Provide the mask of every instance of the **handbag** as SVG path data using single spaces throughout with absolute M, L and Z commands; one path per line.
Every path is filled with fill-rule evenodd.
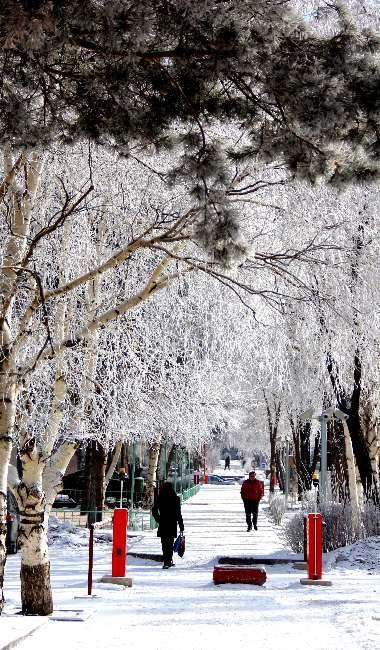
M 175 552 L 182 558 L 185 552 L 185 537 L 181 532 L 176 539 L 173 545 L 173 552 Z
M 184 555 L 185 551 L 185 537 L 182 533 L 182 535 L 180 535 L 180 539 L 178 553 L 178 554 L 181 559 Z

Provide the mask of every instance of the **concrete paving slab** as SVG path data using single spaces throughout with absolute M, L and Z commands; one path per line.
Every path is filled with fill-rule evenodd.
M 304 579 L 300 579 L 300 584 L 308 586 L 332 586 L 332 581 L 323 579 L 310 579 L 306 578 Z
M 100 582 L 105 583 L 119 585 L 127 587 L 132 587 L 132 579 L 129 577 L 116 577 L 108 575 L 106 575 L 101 578 Z

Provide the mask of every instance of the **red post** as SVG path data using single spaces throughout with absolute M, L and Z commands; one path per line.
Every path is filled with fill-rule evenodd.
M 93 554 L 94 532 L 94 524 L 90 524 L 89 527 L 89 550 L 88 573 L 88 595 L 92 595 L 92 587 L 93 559 Z
M 320 580 L 322 577 L 322 534 L 323 528 L 322 515 L 319 513 L 314 513 L 312 514 L 308 514 L 307 521 L 307 546 L 308 568 L 308 578 L 311 580 Z
M 113 538 L 112 561 L 112 577 L 125 577 L 126 567 L 126 552 L 127 536 L 128 514 L 128 510 L 124 508 L 114 509 L 113 524 Z

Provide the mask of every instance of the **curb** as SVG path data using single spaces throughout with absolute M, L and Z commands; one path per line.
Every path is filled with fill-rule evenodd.
M 161 554 L 149 553 L 140 552 L 142 553 L 134 552 L 130 552 L 127 554 L 131 557 L 142 559 L 150 560 L 158 562 L 162 562 L 163 560 L 163 555 Z
M 291 564 L 303 561 L 297 556 L 292 557 L 276 558 L 266 558 L 261 556 L 257 557 L 252 556 L 238 557 L 235 556 L 231 557 L 227 556 L 217 557 L 218 564 L 223 565 L 227 564 L 232 565 L 251 565 L 262 564 L 272 566 L 284 564 Z

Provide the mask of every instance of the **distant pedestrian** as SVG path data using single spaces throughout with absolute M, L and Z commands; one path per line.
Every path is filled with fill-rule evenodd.
M 230 469 L 230 457 L 228 454 L 225 459 L 225 468 L 223 469 L 227 470 L 225 469 Z
M 257 523 L 259 502 L 264 495 L 264 482 L 256 479 L 256 473 L 252 470 L 249 474 L 249 478 L 243 482 L 241 489 L 241 497 L 243 501 L 245 510 L 247 526 L 247 532 L 252 531 L 252 524 L 255 530 L 257 530 Z
M 174 540 L 177 536 L 177 524 L 179 525 L 180 533 L 184 533 L 184 526 L 182 517 L 180 500 L 170 482 L 165 482 L 162 486 L 159 494 L 154 504 L 152 511 L 153 516 L 158 524 L 157 536 L 161 538 L 162 551 L 163 555 L 163 569 L 169 569 L 173 564 L 173 546 Z

